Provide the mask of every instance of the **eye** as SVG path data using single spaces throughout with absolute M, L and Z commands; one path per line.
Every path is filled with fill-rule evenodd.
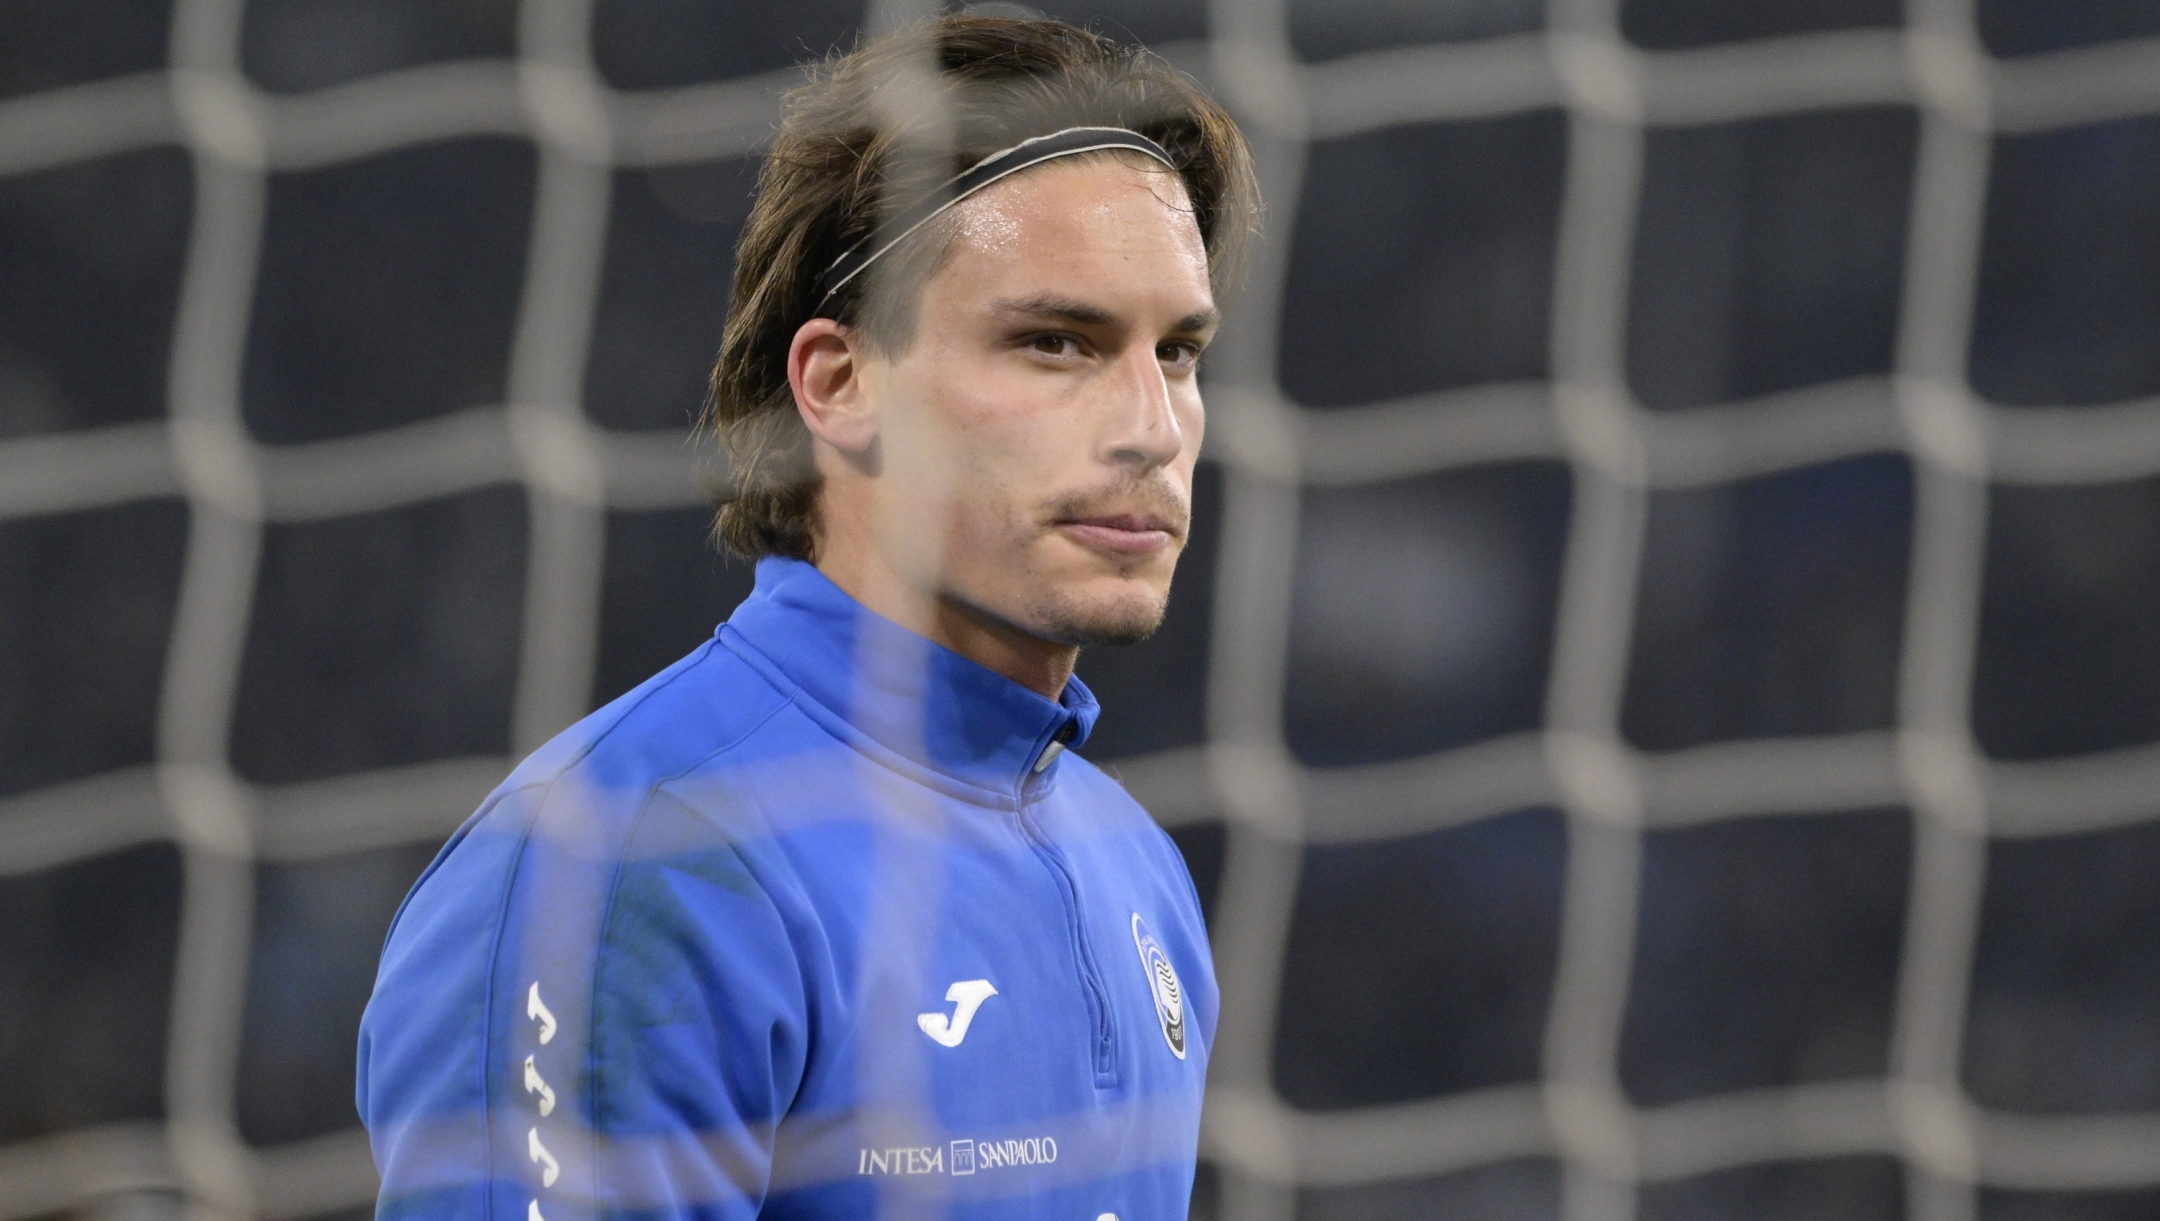
M 1072 358 L 1082 354 L 1081 346 L 1077 338 L 1069 334 L 1059 333 L 1047 333 L 1033 337 L 1029 342 L 1030 349 L 1045 355 L 1060 358 Z
M 1200 345 L 1189 341 L 1173 341 L 1158 345 L 1157 354 L 1159 360 L 1176 370 L 1190 370 L 1196 366 L 1201 352 Z

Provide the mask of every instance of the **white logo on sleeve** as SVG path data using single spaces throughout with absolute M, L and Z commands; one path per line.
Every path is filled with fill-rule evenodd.
M 537 1127 L 529 1130 L 528 1145 L 529 1159 L 542 1168 L 542 1187 L 552 1187 L 560 1175 L 560 1165 L 556 1158 L 549 1152 L 541 1141 Z
M 524 1087 L 527 1094 L 539 1094 L 538 1113 L 543 1117 L 550 1116 L 556 1104 L 556 1095 L 537 1070 L 536 1056 L 529 1055 L 524 1062 Z
M 986 999 L 997 994 L 997 990 L 985 979 L 954 982 L 945 993 L 945 999 L 956 1004 L 951 1017 L 942 1012 L 923 1013 L 917 1016 L 918 1025 L 932 1040 L 947 1048 L 956 1047 L 963 1041 L 977 1010 Z
M 555 1035 L 558 1027 L 555 1017 L 541 999 L 538 982 L 536 979 L 530 986 L 526 1007 L 526 1017 L 541 1023 L 538 1040 L 543 1045 L 549 1043 Z

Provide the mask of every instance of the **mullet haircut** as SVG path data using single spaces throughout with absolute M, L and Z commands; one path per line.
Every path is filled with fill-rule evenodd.
M 716 493 L 715 538 L 740 555 L 813 559 L 819 482 L 786 371 L 796 329 L 816 314 L 856 328 L 875 350 L 898 355 L 912 342 L 920 287 L 943 261 L 952 228 L 934 221 L 823 302 L 815 299 L 820 276 L 848 248 L 876 234 L 881 222 L 981 159 L 1030 138 L 1077 126 L 1125 127 L 1149 137 L 1170 153 L 1194 211 L 1218 297 L 1234 290 L 1257 221 L 1258 197 L 1248 149 L 1230 116 L 1191 79 L 1151 53 L 1057 21 L 949 14 L 877 39 L 811 69 L 811 80 L 788 95 L 736 253 L 732 301 L 701 424 L 718 435 L 728 460 L 727 485 Z

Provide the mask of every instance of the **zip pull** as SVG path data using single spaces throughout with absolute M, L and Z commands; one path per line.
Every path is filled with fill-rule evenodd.
M 1066 745 L 1077 732 L 1077 721 L 1068 720 L 1044 748 L 1031 770 L 1031 774 L 1040 775 L 1065 751 Z

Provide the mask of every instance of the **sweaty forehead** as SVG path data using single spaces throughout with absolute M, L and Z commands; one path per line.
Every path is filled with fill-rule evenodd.
M 1094 154 L 1038 166 L 993 185 L 955 207 L 945 270 L 964 275 L 1023 275 L 1031 271 L 1071 274 L 1091 268 L 1099 274 L 1116 274 L 1122 264 L 1153 277 L 1183 278 L 1204 291 L 1207 280 L 1206 251 L 1180 175 L 1127 154 Z

